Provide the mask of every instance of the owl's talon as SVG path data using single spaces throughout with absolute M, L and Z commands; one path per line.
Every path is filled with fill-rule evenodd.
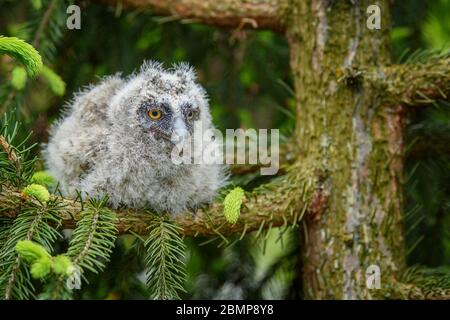
M 199 207 L 198 206 L 195 206 L 191 207 L 189 211 L 194 215 L 194 217 L 197 215 Z

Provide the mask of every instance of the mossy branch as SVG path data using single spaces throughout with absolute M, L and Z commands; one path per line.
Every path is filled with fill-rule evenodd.
M 279 163 L 279 168 L 278 175 L 285 174 L 288 167 L 294 163 L 297 158 L 299 152 L 298 150 L 298 146 L 294 140 L 291 139 L 280 145 L 279 153 L 278 157 Z M 230 170 L 233 175 L 243 175 L 256 172 L 265 166 L 259 162 L 255 164 L 234 164 L 230 166 Z
M 447 100 L 450 93 L 450 57 L 431 57 L 426 62 L 414 62 L 386 67 L 380 70 L 374 70 L 367 73 L 366 78 L 368 81 L 381 89 L 383 93 L 383 98 L 389 105 L 396 106 L 400 105 L 411 106 L 424 106 L 433 104 L 436 100 L 443 99 Z
M 426 268 L 418 266 L 415 266 L 405 269 L 399 279 L 393 279 L 391 283 L 377 292 L 375 296 L 380 299 L 423 300 L 450 300 L 450 270 L 446 267 L 430 268 Z
M 258 230 L 260 231 L 274 227 L 295 225 L 302 217 L 308 209 L 317 210 L 313 208 L 308 208 L 310 202 L 315 203 L 313 199 L 317 194 L 315 187 L 315 177 L 311 175 L 299 175 L 297 171 L 295 175 L 291 173 L 279 178 L 264 187 L 246 195 L 245 201 L 243 202 L 239 219 L 235 224 L 230 224 L 223 215 L 223 204 L 219 201 L 206 208 L 200 209 L 195 213 L 186 213 L 175 218 L 175 223 L 182 229 L 182 233 L 186 236 L 219 236 L 235 234 L 244 235 L 248 232 Z M 117 217 L 117 227 L 119 234 L 132 233 L 144 235 L 148 233 L 148 227 L 154 216 L 147 210 L 136 210 L 123 208 L 114 210 Z M 22 194 L 18 191 L 4 187 L 0 194 L 0 216 L 15 218 L 19 211 L 21 204 L 24 200 Z M 61 199 L 64 207 L 59 214 L 62 219 L 63 228 L 73 229 L 82 216 L 83 207 L 79 200 Z
M 144 9 L 150 9 L 153 14 L 157 15 L 168 16 L 174 20 L 182 20 L 186 22 L 202 23 L 207 24 L 225 27 L 238 28 L 248 28 L 269 29 L 277 31 L 284 31 L 280 19 L 280 1 L 276 0 L 254 0 L 250 1 L 232 0 L 211 1 L 195 0 L 171 0 L 167 1 L 155 0 L 126 0 L 122 1 L 112 0 L 102 0 L 101 2 L 118 5 L 126 7 Z

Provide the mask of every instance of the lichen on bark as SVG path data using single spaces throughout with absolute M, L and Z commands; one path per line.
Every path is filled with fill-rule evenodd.
M 373 295 L 366 286 L 366 268 L 374 264 L 381 268 L 382 283 L 387 283 L 396 277 L 404 265 L 404 257 L 402 229 L 402 157 L 403 123 L 399 118 L 397 109 L 384 109 L 382 103 L 382 92 L 362 77 L 359 71 L 365 67 L 379 68 L 390 63 L 388 46 L 389 12 L 389 1 L 377 1 L 382 8 L 383 30 L 370 30 L 366 28 L 366 9 L 370 1 L 289 0 L 285 20 L 291 52 L 291 64 L 294 75 L 297 98 L 297 142 L 299 146 L 301 159 L 310 163 L 323 173 L 323 186 L 329 194 L 327 209 L 318 217 L 309 217 L 307 221 L 308 239 L 303 245 L 305 296 L 311 298 L 337 298 L 352 299 L 369 298 Z

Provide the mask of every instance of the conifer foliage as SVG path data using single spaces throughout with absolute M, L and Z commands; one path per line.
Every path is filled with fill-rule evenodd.
M 160 217 L 156 216 L 151 223 L 149 228 L 150 232 L 145 244 L 147 250 L 146 257 L 146 264 L 148 269 L 147 274 L 147 282 L 154 299 L 179 299 L 178 291 L 184 291 L 183 287 L 183 283 L 186 276 L 184 269 L 185 262 L 184 255 L 186 248 L 179 233 L 180 229 L 169 220 L 164 217 Z

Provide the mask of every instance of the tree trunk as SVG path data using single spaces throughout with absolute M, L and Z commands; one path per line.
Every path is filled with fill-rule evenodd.
M 381 289 L 389 288 L 393 284 L 404 267 L 404 246 L 402 217 L 403 134 L 404 128 L 402 107 L 384 105 L 382 90 L 364 80 L 364 71 L 370 68 L 380 69 L 390 63 L 389 40 L 389 6 L 387 0 L 375 1 L 381 7 L 381 30 L 369 30 L 366 26 L 366 10 L 374 1 L 289 0 L 284 9 L 284 19 L 290 44 L 291 62 L 294 77 L 297 103 L 297 141 L 300 151 L 300 161 L 314 167 L 321 177 L 320 181 L 323 193 L 327 195 L 327 210 L 316 215 L 309 215 L 305 223 L 303 249 L 304 294 L 306 298 L 319 299 L 358 299 L 375 298 L 380 291 L 366 287 L 366 269 L 372 265 L 379 266 L 381 273 Z

